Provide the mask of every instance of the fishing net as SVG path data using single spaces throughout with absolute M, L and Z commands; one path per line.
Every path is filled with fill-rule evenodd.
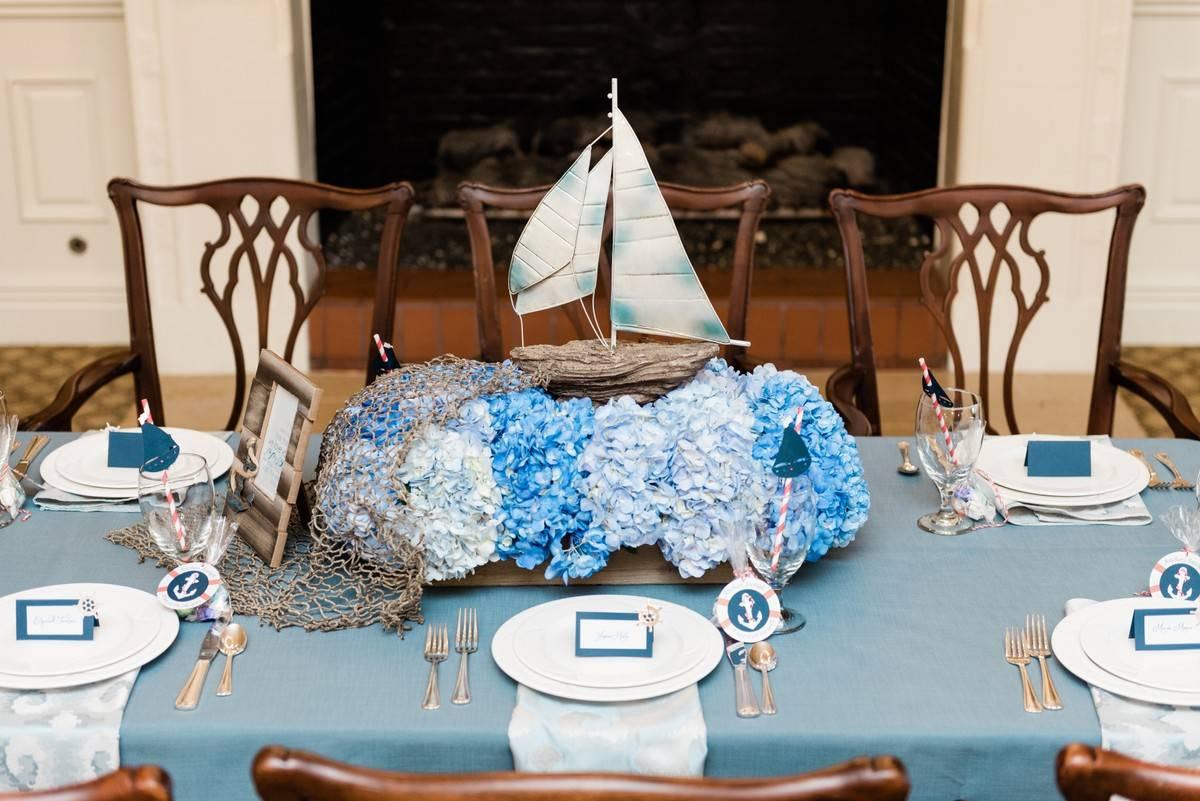
M 421 603 L 426 570 L 419 520 L 409 512 L 408 488 L 399 475 L 411 446 L 429 426 L 443 426 L 456 419 L 464 404 L 480 397 L 545 385 L 544 377 L 507 363 L 493 365 L 444 356 L 431 362 L 403 366 L 386 373 L 351 398 L 323 434 L 316 484 L 306 488 L 313 514 L 307 529 L 294 520 L 280 568 L 271 569 L 238 537 L 218 565 L 236 615 L 257 616 L 264 625 L 326 631 L 363 627 L 378 623 L 402 636 L 409 622 L 422 622 Z M 142 523 L 110 533 L 107 538 L 170 570 L 178 563 L 160 551 Z

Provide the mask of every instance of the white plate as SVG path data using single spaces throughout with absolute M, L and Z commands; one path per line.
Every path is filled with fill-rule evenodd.
M 76 590 L 59 592 L 59 588 L 39 588 L 0 598 L 0 642 L 13 644 L 0 650 L 0 672 L 12 675 L 41 676 L 83 672 L 106 666 L 140 651 L 154 639 L 161 625 L 157 599 L 149 594 L 128 588 L 109 585 L 74 585 Z M 92 641 L 16 641 L 16 603 L 17 599 L 68 598 L 91 597 L 96 601 L 102 625 L 95 627 Z
M 138 468 L 113 468 L 108 466 L 108 438 L 106 432 L 96 432 L 74 440 L 57 449 L 54 465 L 62 477 L 77 484 L 94 487 L 120 488 L 137 492 Z M 229 469 L 234 457 L 233 451 L 225 441 L 210 434 L 193 430 L 168 427 L 164 429 L 179 445 L 182 452 L 195 453 L 205 458 L 211 475 L 215 479 Z M 120 429 L 129 433 L 136 433 L 138 429 Z
M 574 655 L 575 611 L 637 611 L 637 605 L 624 610 L 622 605 L 592 598 L 580 598 L 558 607 L 540 607 L 539 613 L 527 616 L 514 636 L 522 645 L 517 656 L 527 668 L 557 682 L 591 688 L 616 688 L 642 686 L 668 680 L 692 669 L 706 657 L 704 637 L 696 638 L 694 629 L 702 625 L 712 629 L 711 624 L 683 607 L 663 604 L 662 621 L 655 629 L 654 654 L 651 658 L 633 657 L 580 658 Z
M 1089 619 L 1080 634 L 1080 645 L 1089 659 L 1104 670 L 1119 677 L 1151 688 L 1200 694 L 1200 651 L 1137 651 L 1129 634 L 1132 613 L 1118 606 L 1106 606 Z M 1161 605 L 1171 608 L 1178 608 L 1182 605 L 1176 601 Z
M 57 489 L 85 497 L 110 500 L 137 500 L 137 488 L 111 487 L 101 487 L 82 484 L 72 480 L 62 474 L 59 467 L 61 448 L 48 454 L 39 466 L 42 483 Z M 210 474 L 214 480 L 228 470 L 232 464 L 233 452 L 225 444 L 225 454 L 215 466 L 210 463 Z M 186 479 L 172 480 L 171 487 L 180 488 L 194 482 L 194 475 L 191 482 Z
M 1132 498 L 1145 490 L 1149 482 L 1149 474 L 1144 472 L 1140 478 L 1125 487 L 1107 493 L 1095 495 L 1050 497 L 1029 493 L 1025 493 L 1005 487 L 1000 488 L 1001 496 L 1006 502 L 1013 501 L 1053 508 L 1075 508 L 1106 505 Z
M 1091 442 L 1091 459 L 1092 475 L 1088 477 L 1029 477 L 1024 463 L 1029 437 L 1012 438 L 1002 437 L 986 439 L 975 466 L 988 474 L 997 485 L 1025 493 L 1056 498 L 1075 496 L 1094 496 L 1113 492 L 1133 484 L 1148 472 L 1133 455 L 1102 442 Z
M 1151 703 L 1184 706 L 1200 706 L 1200 693 L 1158 689 L 1137 683 L 1108 672 L 1091 660 L 1081 646 L 1081 633 L 1094 619 L 1110 614 L 1124 613 L 1131 620 L 1133 609 L 1160 606 L 1178 606 L 1178 602 L 1167 602 L 1163 599 L 1135 597 L 1118 599 L 1093 605 L 1065 617 L 1054 629 L 1051 642 L 1054 655 L 1063 667 L 1082 680 L 1099 688 L 1124 697 Z
M 83 685 L 116 677 L 151 662 L 169 648 L 178 634 L 179 619 L 176 614 L 158 604 L 153 595 L 129 588 L 99 584 L 69 584 L 40 588 L 13 594 L 17 597 L 76 597 L 91 593 L 100 607 L 100 596 L 108 597 L 109 593 L 117 594 L 122 591 L 147 597 L 154 604 L 153 608 L 157 621 L 157 631 L 153 638 L 141 649 L 113 662 L 87 670 L 34 676 L 0 672 L 0 688 L 21 690 L 30 689 L 53 689 Z M 103 609 L 99 609 L 101 616 L 101 629 L 105 625 Z
M 719 631 L 704 617 L 676 604 L 636 596 L 602 595 L 562 599 L 525 610 L 506 621 L 497 631 L 492 641 L 492 656 L 501 670 L 514 680 L 537 691 L 566 699 L 595 702 L 621 702 L 648 699 L 678 691 L 702 679 L 720 664 L 724 655 L 724 645 Z M 530 646 L 516 636 L 530 618 L 537 618 L 549 611 L 569 617 L 573 631 L 574 612 L 578 609 L 609 610 L 627 608 L 637 610 L 648 602 L 663 608 L 664 620 L 678 618 L 680 627 L 686 627 L 689 650 L 698 648 L 704 656 L 695 665 L 670 677 L 637 686 L 615 687 L 589 687 L 557 680 L 528 667 L 517 651 Z M 615 662 L 630 662 L 629 658 L 589 658 L 598 663 L 608 663 L 610 671 L 616 669 Z M 656 629 L 656 639 L 663 635 Z

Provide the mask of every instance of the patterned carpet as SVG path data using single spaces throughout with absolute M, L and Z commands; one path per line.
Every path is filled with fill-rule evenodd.
M 10 413 L 25 416 L 43 407 L 53 399 L 65 378 L 85 364 L 115 349 L 106 347 L 67 347 L 0 347 L 0 387 L 6 394 Z M 1137 347 L 1125 349 L 1124 356 L 1127 360 L 1163 375 L 1186 394 L 1196 409 L 1200 410 L 1200 348 Z M 74 430 L 96 429 L 107 423 L 130 419 L 135 413 L 132 378 L 127 376 L 100 391 L 75 417 Z M 1123 391 L 1123 396 L 1149 435 L 1170 437 L 1170 430 L 1149 405 Z
M 117 349 L 112 347 L 86 347 L 65 346 L 61 347 L 0 347 L 0 387 L 5 393 L 9 413 L 23 417 L 43 408 L 55 397 L 64 380 L 77 370 L 93 360 Z M 75 415 L 73 429 L 79 431 L 103 427 L 108 422 L 116 423 L 129 415 L 135 408 L 132 376 L 124 376 L 100 391 Z

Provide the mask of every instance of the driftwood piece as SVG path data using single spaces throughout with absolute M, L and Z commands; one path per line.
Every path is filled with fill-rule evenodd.
M 537 345 L 514 348 L 509 355 L 520 368 L 548 376 L 547 391 L 558 397 L 588 397 L 600 403 L 624 395 L 630 395 L 639 403 L 650 402 L 694 377 L 708 361 L 718 355 L 719 349 L 716 344 L 703 342 L 687 343 L 667 343 L 653 342 L 635 343 L 619 342 L 616 353 L 611 353 L 605 345 L 595 340 L 576 340 L 563 345 Z

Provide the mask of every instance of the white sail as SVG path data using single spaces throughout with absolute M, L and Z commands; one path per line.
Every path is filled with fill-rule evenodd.
M 515 295 L 569 265 L 574 257 L 590 162 L 591 146 L 583 151 L 570 168 L 548 192 L 538 204 L 522 232 L 514 249 L 509 272 L 509 293 Z
M 612 290 L 610 315 L 614 340 L 618 330 L 711 341 L 720 344 L 749 345 L 744 342 L 731 340 L 703 288 L 687 255 L 668 207 L 659 189 L 637 136 L 616 105 L 614 81 L 613 131 L 614 151 L 613 195 L 614 221 L 612 252 Z
M 595 293 L 604 220 L 611 179 L 612 155 L 611 151 L 598 161 L 588 175 L 573 257 L 568 265 L 523 290 L 515 298 L 515 308 L 518 314 L 525 314 L 566 304 Z

